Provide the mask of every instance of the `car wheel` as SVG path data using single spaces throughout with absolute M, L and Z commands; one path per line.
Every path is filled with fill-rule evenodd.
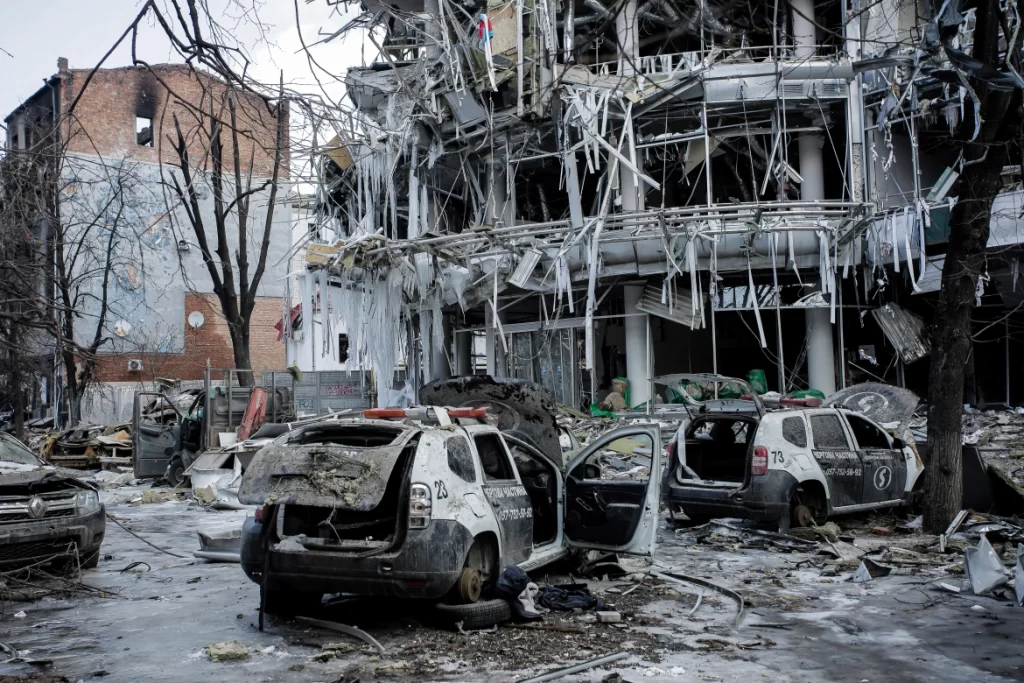
M 461 604 L 466 604 L 475 603 L 480 599 L 483 587 L 480 571 L 472 567 L 464 567 L 461 572 L 459 579 L 455 587 L 455 596 Z
M 470 604 L 454 605 L 441 603 L 435 607 L 444 621 L 450 625 L 455 626 L 461 623 L 461 628 L 466 630 L 488 628 L 511 619 L 511 609 L 505 600 L 495 599 L 481 601 Z
M 185 475 L 185 468 L 183 460 L 180 454 L 175 454 L 170 461 L 165 476 L 170 485 L 175 488 L 179 487 L 184 483 Z
M 93 569 L 98 566 L 100 554 L 99 550 L 94 551 L 94 552 L 80 558 L 80 569 Z
M 322 603 L 323 595 L 319 593 L 304 592 L 264 586 L 261 590 L 264 610 L 266 614 L 289 617 L 299 614 L 307 614 L 315 612 Z
M 792 526 L 799 527 L 809 527 L 815 525 L 816 521 L 814 511 L 810 506 L 799 504 L 792 506 L 791 515 L 791 520 Z

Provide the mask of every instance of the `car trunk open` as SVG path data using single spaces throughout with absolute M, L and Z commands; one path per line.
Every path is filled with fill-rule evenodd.
M 739 489 L 749 477 L 751 452 L 758 423 L 757 417 L 729 414 L 725 415 L 703 415 L 698 417 L 687 427 L 684 451 L 679 454 L 676 476 L 680 483 L 692 485 L 721 486 Z
M 239 500 L 244 503 L 276 507 L 275 523 L 280 536 L 296 548 L 364 551 L 385 548 L 396 542 L 401 526 L 409 472 L 416 447 L 418 431 L 399 426 L 369 423 L 330 424 L 326 423 L 295 431 L 259 452 L 246 472 L 239 490 Z

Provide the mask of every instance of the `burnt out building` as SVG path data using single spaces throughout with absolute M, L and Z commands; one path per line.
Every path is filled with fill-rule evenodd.
M 322 165 L 321 218 L 344 238 L 310 262 L 308 295 L 332 300 L 330 310 L 348 325 L 350 347 L 383 377 L 402 359 L 417 369 L 417 384 L 450 374 L 481 372 L 538 380 L 569 405 L 586 406 L 600 397 L 616 376 L 628 377 L 633 409 L 668 398 L 652 394 L 652 377 L 682 372 L 712 372 L 737 376 L 764 369 L 771 390 L 817 389 L 826 395 L 853 382 L 875 378 L 924 391 L 927 373 L 925 337 L 958 174 L 965 172 L 952 140 L 973 95 L 955 76 L 972 73 L 973 12 L 908 0 L 738 3 L 725 0 L 405 0 L 398 4 L 363 0 L 361 18 L 338 31 L 365 29 L 379 52 L 373 62 L 348 70 L 346 84 L 353 111 Z M 1002 315 L 1014 296 L 1021 193 L 1016 170 L 1011 169 L 993 221 L 993 271 L 982 292 L 978 330 Z M 1011 363 L 1011 329 L 1005 325 L 979 379 L 990 402 L 1010 401 L 1024 373 Z M 379 339 L 404 339 L 398 350 L 380 348 Z
M 54 245 L 54 231 L 39 236 L 40 249 L 61 252 L 62 265 L 55 254 L 50 260 L 67 270 L 77 320 L 76 341 L 87 348 L 100 326 L 96 380 L 107 383 L 152 381 L 155 377 L 202 379 L 205 367 L 234 367 L 232 346 L 207 267 L 184 207 L 172 195 L 173 184 L 182 182 L 174 121 L 183 131 L 197 195 L 195 210 L 210 227 L 215 224 L 216 199 L 211 188 L 210 136 L 200 134 L 200 127 L 211 123 L 198 112 L 210 112 L 226 121 L 229 97 L 233 99 L 240 133 L 237 149 L 244 176 L 251 172 L 254 191 L 249 202 L 252 222 L 261 225 L 267 213 L 278 121 L 261 98 L 228 88 L 214 78 L 183 65 L 89 69 L 73 69 L 61 58 L 56 72 L 41 89 L 5 118 L 8 157 L 33 154 L 37 165 L 45 169 L 53 222 L 63 243 Z M 286 357 L 275 326 L 282 314 L 287 264 L 270 257 L 258 294 L 250 333 L 254 369 L 283 368 Z M 289 228 L 272 231 L 269 253 L 285 254 L 292 243 Z M 232 176 L 225 204 L 233 200 L 232 139 L 225 130 L 225 173 Z M 288 206 L 282 202 L 274 208 L 274 217 L 286 227 L 291 219 Z M 238 250 L 238 228 L 228 228 L 230 254 Z M 255 264 L 259 238 L 248 241 L 250 258 Z M 280 176 L 288 179 L 287 137 Z M 289 189 L 284 185 L 277 196 L 284 197 Z

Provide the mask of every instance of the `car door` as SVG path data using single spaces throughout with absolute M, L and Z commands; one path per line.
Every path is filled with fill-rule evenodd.
M 563 526 L 566 543 L 572 547 L 591 548 L 646 555 L 653 555 L 658 519 L 662 461 L 660 434 L 658 425 L 636 425 L 615 430 L 603 435 L 569 461 L 566 471 Z
M 812 445 L 812 455 L 820 468 L 827 484 L 830 503 L 833 508 L 837 508 L 859 504 L 863 490 L 863 468 L 859 453 L 851 444 L 845 421 L 839 411 L 832 409 L 809 412 L 808 416 L 811 429 Z
M 136 478 L 151 478 L 163 476 L 167 469 L 169 459 L 177 449 L 181 417 L 180 413 L 165 395 L 153 392 L 138 392 L 134 396 L 132 426 L 133 462 L 133 473 Z M 155 409 L 149 410 L 145 417 L 142 413 L 143 409 L 151 400 L 156 402 Z M 153 415 L 161 415 L 155 419 Z
M 503 566 L 521 563 L 530 557 L 533 544 L 533 525 L 531 501 L 527 491 L 518 478 L 509 450 L 500 435 L 492 430 L 480 430 L 467 426 L 466 430 L 471 436 L 480 462 L 484 496 L 492 508 L 501 534 L 502 560 Z
M 893 448 L 893 440 L 886 432 L 868 419 L 854 413 L 843 412 L 856 443 L 863 467 L 862 503 L 879 503 L 902 499 L 906 478 L 906 462 L 902 452 Z

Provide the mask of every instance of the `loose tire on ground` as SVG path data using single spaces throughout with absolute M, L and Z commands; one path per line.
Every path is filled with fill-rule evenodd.
M 441 603 L 436 606 L 439 615 L 447 625 L 454 627 L 458 622 L 462 622 L 462 629 L 467 630 L 488 628 L 511 619 L 511 609 L 505 600 L 496 599 L 479 601 L 471 604 L 454 605 Z

